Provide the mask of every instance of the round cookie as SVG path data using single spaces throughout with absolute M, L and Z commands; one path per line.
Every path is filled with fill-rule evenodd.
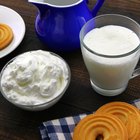
M 114 115 L 120 119 L 126 127 L 127 128 L 129 140 L 140 140 L 140 113 L 138 109 L 132 105 L 129 104 L 124 102 L 110 102 L 112 103 L 108 103 L 100 107 L 95 113 L 96 114 L 104 113 L 102 114 L 107 113 Z
M 10 44 L 13 39 L 13 31 L 12 30 L 8 25 L 4 24 L 0 24 L 0 50 L 4 49 L 6 47 Z
M 79 122 L 77 126 L 75 127 L 73 135 L 73 140 L 128 140 L 128 134 L 126 128 L 122 122 L 116 117 L 114 115 L 108 114 L 100 114 L 96 115 L 92 114 L 87 116 Z

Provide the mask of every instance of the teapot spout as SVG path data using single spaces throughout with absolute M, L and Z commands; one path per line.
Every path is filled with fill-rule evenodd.
M 41 16 L 42 15 L 47 11 L 47 6 L 44 2 L 44 0 L 28 0 L 29 3 L 31 3 L 37 7 Z
M 43 5 L 44 4 L 44 0 L 28 0 L 28 2 L 33 4 L 37 6 L 38 8 L 38 5 Z

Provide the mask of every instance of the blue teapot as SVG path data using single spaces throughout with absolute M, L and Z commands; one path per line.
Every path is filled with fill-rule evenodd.
M 93 9 L 94 10 L 90 10 L 87 5 L 88 0 L 29 0 L 27 1 L 35 5 L 38 9 L 38 14 L 36 18 L 35 25 L 36 32 L 40 40 L 45 43 L 48 49 L 55 52 L 70 52 L 80 48 L 80 46 L 79 33 L 82 27 L 87 21 L 96 16 L 97 13 L 101 7 L 104 2 L 104 0 L 97 0 L 97 2 Z

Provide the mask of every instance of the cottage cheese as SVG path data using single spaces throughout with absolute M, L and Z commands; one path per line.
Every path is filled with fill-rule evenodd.
M 50 101 L 61 93 L 67 84 L 68 82 L 69 77 L 69 73 L 68 68 L 66 64 L 63 60 L 56 56 L 51 54 L 51 53 L 39 50 L 37 51 L 27 52 L 17 57 L 9 64 L 7 66 L 4 70 L 1 79 L 1 86 L 5 96 L 16 103 L 18 103 L 26 105 L 32 105 L 41 104 L 47 101 Z

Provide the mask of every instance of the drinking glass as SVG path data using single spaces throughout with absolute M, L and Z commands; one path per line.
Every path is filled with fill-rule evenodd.
M 84 42 L 84 38 L 87 33 L 95 28 L 99 28 L 108 25 L 113 25 L 122 26 L 127 28 L 131 30 L 140 38 L 140 26 L 137 22 L 130 18 L 122 15 L 116 14 L 104 14 L 106 15 L 101 15 L 94 18 L 87 22 L 82 28 L 80 32 L 80 41 L 83 58 L 86 66 L 89 73 L 90 79 L 91 84 L 94 90 L 98 93 L 105 96 L 114 96 L 122 93 L 126 88 L 130 79 L 140 75 L 140 68 L 136 69 L 135 68 L 138 62 L 140 54 L 140 45 L 136 46 L 137 47 L 133 50 L 132 50 L 127 53 L 115 55 L 106 55 L 98 53 L 94 51 L 94 48 L 90 49 Z

